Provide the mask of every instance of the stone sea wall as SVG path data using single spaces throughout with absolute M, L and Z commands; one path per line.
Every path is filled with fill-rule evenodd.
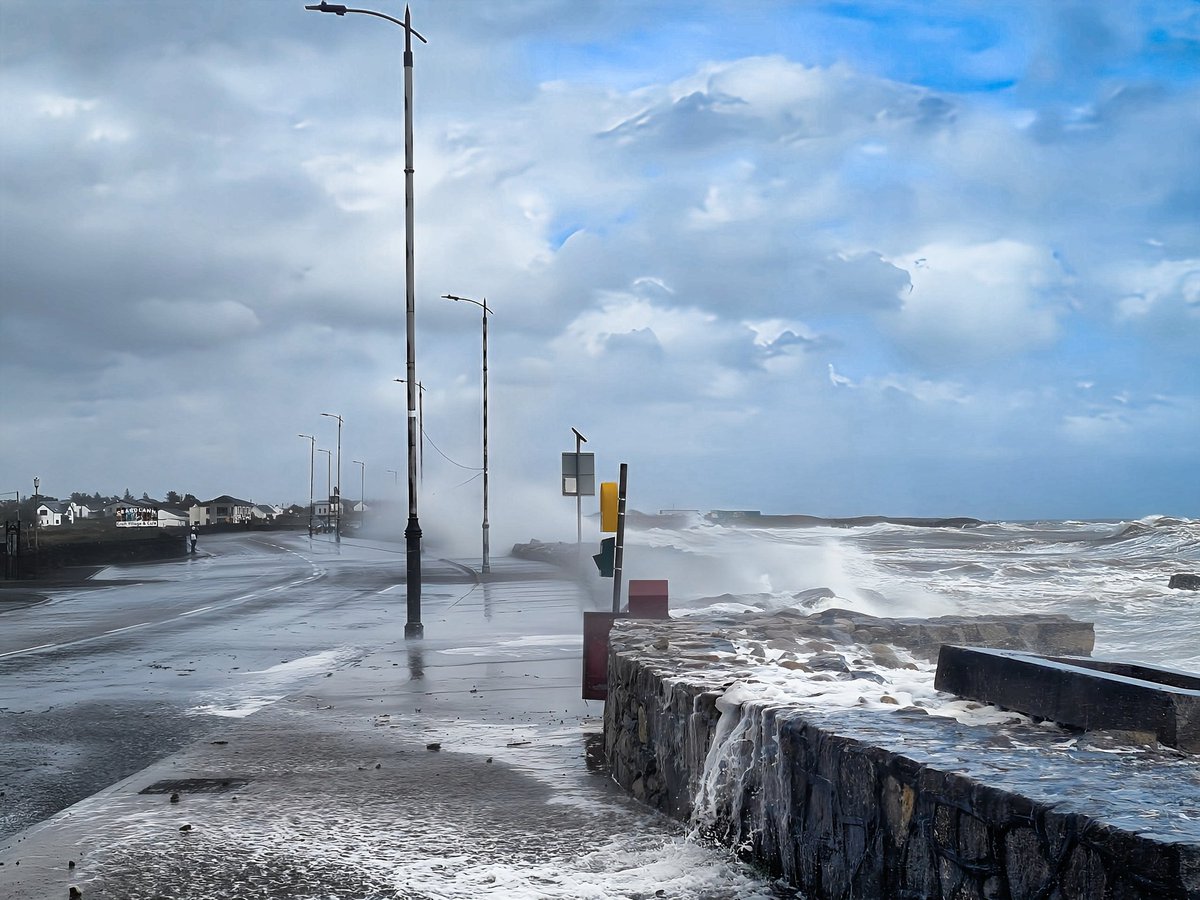
M 1003 727 L 971 726 L 916 705 L 883 712 L 873 698 L 861 697 L 862 709 L 832 708 L 815 701 L 741 700 L 734 687 L 759 678 L 766 663 L 832 688 L 870 686 L 908 659 L 935 655 L 940 642 L 998 646 L 1050 654 L 1086 655 L 1092 648 L 1091 626 L 1061 618 L 1001 617 L 985 620 L 883 620 L 832 609 L 813 617 L 773 614 L 716 620 L 626 621 L 616 623 L 611 636 L 605 728 L 606 755 L 615 779 L 644 803 L 685 821 L 816 898 L 1200 898 L 1200 765 L 1195 757 L 1155 748 L 1115 748 L 1025 720 Z

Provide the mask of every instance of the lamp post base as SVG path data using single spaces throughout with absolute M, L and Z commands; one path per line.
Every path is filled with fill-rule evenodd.
M 421 553 L 422 531 L 417 518 L 414 514 L 409 519 L 405 533 L 406 547 L 407 621 L 405 627 L 405 638 L 423 638 L 423 625 L 421 621 L 421 592 L 422 588 Z

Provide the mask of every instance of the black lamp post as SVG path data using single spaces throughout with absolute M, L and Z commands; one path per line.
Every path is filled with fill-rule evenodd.
M 406 306 L 408 477 L 409 518 L 405 534 L 406 544 L 407 617 L 405 637 L 418 638 L 423 636 L 423 625 L 421 621 L 421 545 L 422 533 L 417 512 L 417 387 L 414 338 L 415 324 L 415 281 L 412 92 L 413 57 L 411 40 L 414 35 L 425 44 L 427 40 L 412 28 L 410 12 L 407 6 L 402 21 L 381 12 L 322 2 L 314 5 L 307 5 L 304 9 L 343 16 L 349 13 L 367 15 L 385 20 L 403 28 L 405 33 L 405 48 L 403 58 L 404 88 L 406 241 Z

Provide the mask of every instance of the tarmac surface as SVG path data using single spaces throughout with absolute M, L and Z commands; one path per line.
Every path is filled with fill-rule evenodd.
M 296 692 L 243 718 L 221 718 L 204 738 L 0 844 L 0 900 L 63 900 L 74 888 L 82 898 L 220 898 L 593 898 L 760 898 L 797 896 L 737 861 L 727 849 L 700 844 L 679 825 L 640 806 L 612 783 L 599 758 L 602 703 L 580 699 L 582 612 L 594 603 L 585 589 L 548 566 L 514 559 L 493 559 L 491 575 L 480 577 L 463 563 L 426 561 L 425 576 L 432 589 L 423 610 L 424 640 L 403 640 L 403 574 L 393 589 L 397 611 L 381 649 L 310 679 Z

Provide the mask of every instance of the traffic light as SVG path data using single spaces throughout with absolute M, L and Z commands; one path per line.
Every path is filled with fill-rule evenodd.
M 615 564 L 615 538 L 606 538 L 601 540 L 601 552 L 592 557 L 597 566 L 601 577 L 611 578 L 614 577 Z
M 600 532 L 613 533 L 618 530 L 618 484 L 614 482 L 602 482 L 600 488 Z

